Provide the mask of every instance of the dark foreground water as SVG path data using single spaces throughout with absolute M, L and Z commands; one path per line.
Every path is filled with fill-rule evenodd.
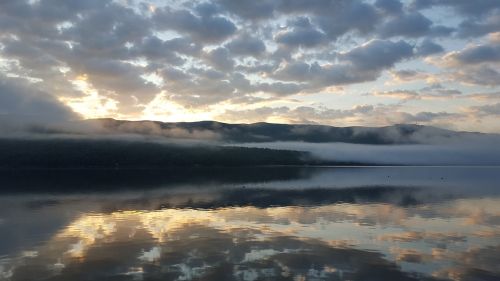
M 163 170 L 94 170 L 0 172 L 0 280 L 389 280 L 500 280 L 500 168 L 468 167 L 274 168 Z

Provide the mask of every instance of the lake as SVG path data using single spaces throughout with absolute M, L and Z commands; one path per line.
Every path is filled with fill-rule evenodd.
M 500 167 L 264 167 L 260 168 L 206 168 L 150 170 L 64 170 L 0 171 L 0 280 L 500 280 Z

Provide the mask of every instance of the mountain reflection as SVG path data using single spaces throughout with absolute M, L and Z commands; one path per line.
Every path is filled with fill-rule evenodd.
M 478 184 L 475 192 L 465 192 L 458 186 L 453 189 L 443 188 L 379 186 L 331 188 L 265 188 L 246 183 L 244 187 L 239 184 L 232 187 L 157 190 L 140 194 L 117 192 L 106 194 L 11 195 L 0 198 L 0 235 L 0 280 L 474 280 L 500 280 L 500 195 Z

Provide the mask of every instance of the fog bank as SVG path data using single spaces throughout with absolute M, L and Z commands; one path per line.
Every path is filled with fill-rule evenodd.
M 485 137 L 481 140 L 477 139 L 474 141 L 454 142 L 450 144 L 420 145 L 373 145 L 338 143 L 321 143 L 287 142 L 250 143 L 238 144 L 238 146 L 305 151 L 312 153 L 318 159 L 344 162 L 353 162 L 377 164 L 420 165 L 500 165 L 500 147 L 493 142 L 497 137 L 489 138 Z

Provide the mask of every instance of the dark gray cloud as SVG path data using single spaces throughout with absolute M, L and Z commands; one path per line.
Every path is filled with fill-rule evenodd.
M 47 93 L 36 90 L 37 86 L 22 80 L 0 76 L 0 118 L 4 119 L 7 118 L 11 120 L 22 121 L 51 122 L 60 122 L 78 118 L 78 115 L 74 113 L 71 109 L 60 102 L 53 96 Z
M 310 19 L 306 17 L 300 17 L 290 22 L 291 29 L 279 32 L 275 38 L 276 42 L 292 47 L 313 47 L 321 44 L 326 42 L 326 35 L 311 24 Z
M 388 21 L 382 25 L 379 32 L 381 36 L 386 38 L 395 36 L 418 37 L 425 35 L 431 30 L 432 21 L 418 12 L 414 12 L 407 14 L 401 14 L 393 19 Z
M 249 0 L 234 1 L 232 0 L 217 0 L 217 4 L 218 3 L 230 12 L 240 17 L 247 19 L 254 19 L 252 20 L 269 18 L 273 15 L 276 5 L 276 1 L 270 0 L 257 1 Z
M 205 42 L 218 42 L 227 38 L 236 32 L 237 28 L 232 21 L 224 17 L 217 15 L 205 15 L 197 16 L 188 10 L 173 10 L 169 8 L 163 8 L 156 11 L 153 18 L 159 30 L 174 30 L 186 33 L 198 40 Z
M 470 37 L 478 37 L 487 34 L 491 32 L 496 32 L 500 30 L 500 9 L 495 10 L 489 15 L 480 19 L 475 18 L 471 19 L 467 19 L 460 23 L 458 30 L 459 30 L 458 35 L 465 38 Z
M 130 105 L 134 103 L 132 96 L 139 98 L 143 101 L 149 101 L 158 90 L 158 88 L 153 84 L 143 79 L 141 76 L 145 71 L 142 67 L 114 60 L 103 60 L 93 58 L 73 64 L 72 66 L 74 70 L 84 74 L 94 87 L 107 91 L 124 105 Z
M 107 58 L 113 57 L 122 58 L 128 58 L 124 46 L 127 42 L 132 43 L 136 43 L 152 33 L 152 24 L 150 20 L 136 13 L 133 9 L 116 4 L 111 4 L 99 9 L 94 9 L 82 14 L 73 22 L 71 26 L 61 32 L 64 39 L 76 42 L 80 50 L 86 54 L 92 54 L 92 56 L 100 55 Z M 117 55 L 123 53 L 123 57 Z
M 440 45 L 428 39 L 426 39 L 417 47 L 416 54 L 420 56 L 426 56 L 433 55 L 439 53 L 444 52 L 444 48 Z
M 361 1 L 349 1 L 343 0 L 341 1 L 327 1 L 330 3 L 325 7 L 317 6 L 316 9 L 319 15 L 317 19 L 320 26 L 329 37 L 334 40 L 347 33 L 353 31 L 363 34 L 369 33 L 374 30 L 376 26 L 381 20 L 377 13 L 376 8 Z M 308 2 L 300 0 L 299 2 Z M 314 1 L 318 3 L 322 1 Z
M 496 104 L 491 104 L 479 106 L 475 106 L 471 107 L 471 110 L 475 113 L 481 116 L 499 116 L 500 114 L 500 103 L 494 103 Z
M 375 6 L 380 9 L 389 14 L 398 14 L 402 13 L 403 9 L 403 4 L 398 0 L 378 0 L 375 2 Z
M 417 9 L 422 9 L 431 8 L 434 6 L 438 6 L 451 8 L 466 17 L 459 25 L 457 29 L 459 37 L 478 37 L 488 33 L 498 31 L 500 28 L 500 8 L 497 0 L 480 0 L 476 1 L 460 0 L 413 0 L 410 6 Z
M 355 48 L 347 52 L 338 54 L 340 63 L 322 66 L 317 63 L 310 64 L 302 62 L 293 62 L 288 64 L 274 72 L 274 78 L 287 81 L 294 81 L 309 82 L 311 89 L 333 85 L 349 84 L 358 82 L 371 81 L 378 78 L 382 70 L 390 68 L 396 63 L 400 61 L 413 56 L 413 47 L 409 44 L 403 41 L 396 42 L 380 40 L 373 40 L 363 45 Z
M 455 9 L 459 12 L 465 15 L 472 16 L 480 16 L 488 13 L 494 10 L 499 10 L 498 1 L 494 0 L 479 0 L 475 1 L 463 0 L 413 0 L 412 6 L 418 9 L 430 8 L 433 6 L 446 6 L 451 7 Z
M 227 44 L 226 47 L 232 54 L 242 56 L 251 56 L 258 57 L 266 52 L 266 47 L 263 41 L 256 37 L 252 36 L 248 34 L 242 34 Z
M 372 69 L 377 70 L 392 67 L 397 62 L 410 57 L 413 55 L 413 46 L 406 42 L 401 40 L 396 42 L 380 40 L 373 40 L 361 46 L 355 48 L 344 54 L 340 54 L 340 58 L 348 61 L 354 65 L 357 68 L 366 70 L 367 69 L 371 70 Z
M 223 47 L 219 47 L 219 48 L 212 50 L 205 54 L 205 57 L 209 65 L 219 70 L 224 71 L 228 71 L 232 70 L 234 66 L 234 62 L 231 58 L 229 51 L 225 48 Z
M 452 55 L 452 58 L 459 63 L 468 65 L 473 64 L 477 64 L 489 62 L 496 62 L 500 61 L 500 44 L 490 45 L 480 45 L 464 49 L 464 50 Z
M 180 65 L 184 64 L 185 60 L 181 55 L 198 55 L 201 50 L 201 46 L 195 42 L 186 38 L 179 37 L 164 41 L 155 36 L 146 37 L 133 47 L 131 51 L 134 55 L 143 56 L 155 62 L 156 63 L 161 62 L 174 65 Z

